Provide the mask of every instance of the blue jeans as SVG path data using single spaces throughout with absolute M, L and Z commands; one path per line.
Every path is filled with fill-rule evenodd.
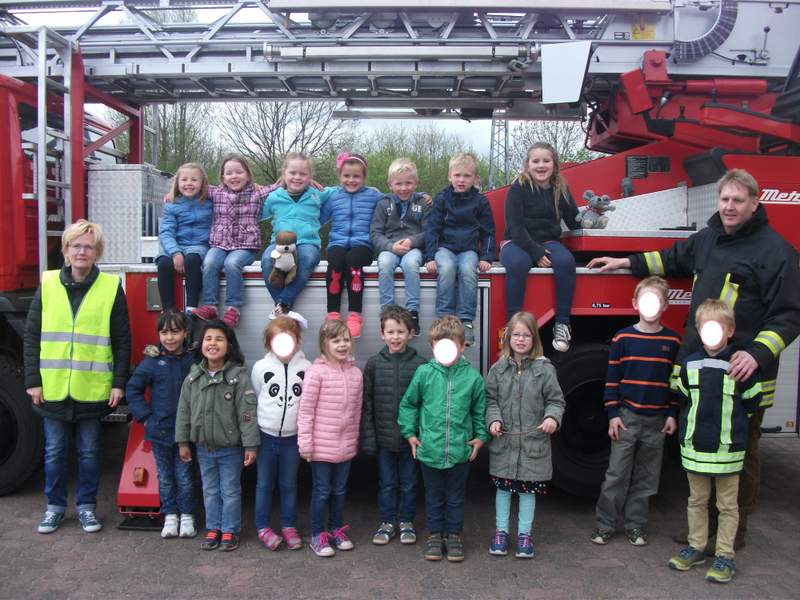
M 470 462 L 465 462 L 446 469 L 433 468 L 421 463 L 421 469 L 425 486 L 425 497 L 428 529 L 431 533 L 454 534 L 460 534 L 463 529 L 463 521 L 465 492 Z
M 203 262 L 202 305 L 216 305 L 219 285 L 219 270 L 224 269 L 226 281 L 226 292 L 224 306 L 241 307 L 244 303 L 244 297 L 243 268 L 252 264 L 256 255 L 256 251 L 245 249 L 239 249 L 227 251 L 214 247 L 209 249 Z
M 152 443 L 151 445 L 157 469 L 161 513 L 165 515 L 170 514 L 194 514 L 196 506 L 192 463 L 184 463 L 179 456 L 179 448 L 177 444 L 167 445 Z
M 275 244 L 271 244 L 265 251 L 261 260 L 262 275 L 268 290 L 275 303 L 281 302 L 291 307 L 307 282 L 320 260 L 320 248 L 312 244 L 297 244 L 297 270 L 295 279 L 289 284 L 280 289 L 269 284 L 268 279 L 273 267 L 274 260 L 270 257 L 270 253 L 275 249 Z
M 347 482 L 351 464 L 350 460 L 340 463 L 332 463 L 317 461 L 311 461 L 312 481 L 312 490 L 310 506 L 311 528 L 312 536 L 317 536 L 324 531 L 332 531 L 343 526 L 344 518 L 344 510 Z M 325 509 L 329 507 L 328 527 L 325 526 Z
M 74 427 L 75 443 L 78 462 L 78 477 L 76 493 L 77 510 L 95 510 L 100 471 L 99 441 L 101 426 L 99 419 L 94 418 L 79 420 L 74 423 L 43 417 L 45 441 L 44 455 L 45 489 L 48 511 L 64 513 L 67 507 L 67 460 L 70 432 Z
M 273 503 L 273 494 L 277 483 L 279 488 L 281 521 L 281 527 L 296 527 L 297 477 L 300 459 L 296 435 L 287 437 L 276 437 L 262 432 L 257 461 L 257 478 L 255 504 L 255 523 L 257 530 L 269 527 Z
M 206 523 L 206 529 L 211 530 L 221 530 L 225 532 L 239 533 L 241 526 L 241 473 L 243 466 L 244 452 L 242 447 L 229 447 L 211 451 L 203 444 L 197 444 L 197 455 L 201 471 Z
M 384 448 L 378 448 L 378 470 L 379 474 L 378 493 L 378 503 L 382 522 L 394 523 L 398 522 L 410 522 L 414 520 L 416 505 L 417 467 L 409 449 L 405 449 L 398 452 L 391 451 Z
M 542 244 L 550 252 L 548 256 L 551 262 L 555 280 L 556 302 L 555 318 L 556 322 L 569 324 L 572 304 L 574 295 L 576 278 L 576 262 L 571 252 L 558 241 L 547 241 Z M 510 319 L 514 314 L 522 309 L 528 277 L 528 271 L 533 265 L 530 255 L 524 250 L 512 242 L 508 242 L 502 246 L 500 254 L 501 262 L 506 270 L 506 320 Z
M 463 321 L 473 321 L 476 315 L 478 278 L 477 268 L 479 262 L 477 252 L 473 251 L 467 251 L 456 254 L 445 248 L 439 248 L 435 255 L 437 276 L 436 316 L 454 315 Z
M 379 272 L 379 295 L 381 308 L 395 302 L 394 275 L 396 267 L 400 266 L 404 275 L 405 283 L 406 309 L 419 311 L 420 301 L 420 285 L 419 270 L 423 260 L 421 250 L 414 248 L 401 257 L 389 251 L 380 252 L 377 260 Z
M 518 523 L 517 534 L 529 534 L 531 533 L 535 509 L 535 494 L 531 493 L 519 493 Z M 496 529 L 509 533 L 510 511 L 513 492 L 497 489 L 496 494 Z

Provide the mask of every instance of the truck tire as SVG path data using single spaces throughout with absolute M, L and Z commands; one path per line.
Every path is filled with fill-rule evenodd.
M 552 357 L 557 370 L 558 379 L 566 400 L 566 408 L 560 429 L 553 438 L 553 484 L 561 489 L 576 496 L 598 496 L 608 462 L 610 443 L 607 433 L 608 422 L 603 405 L 603 395 L 607 371 L 608 347 L 600 344 L 575 345 L 567 354 Z
M 11 493 L 22 485 L 41 464 L 43 447 L 43 433 L 40 419 L 31 408 L 31 401 L 25 390 L 22 367 L 18 360 L 9 356 L 0 355 L 0 372 L 2 378 L 0 382 L 0 495 Z

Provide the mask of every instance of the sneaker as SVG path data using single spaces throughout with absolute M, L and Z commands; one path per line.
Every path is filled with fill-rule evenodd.
M 466 346 L 471 346 L 475 343 L 474 327 L 472 321 L 462 321 L 465 333 L 464 341 Z
M 192 514 L 181 514 L 180 517 L 179 538 L 194 538 L 197 534 L 194 517 Z
M 736 571 L 734 560 L 721 556 L 716 556 L 711 566 L 706 573 L 705 578 L 709 581 L 717 583 L 726 583 L 731 581 Z
M 280 536 L 275 533 L 271 528 L 268 527 L 258 530 L 258 538 L 268 550 L 274 551 L 277 550 L 283 540 Z
M 363 318 L 360 313 L 350 312 L 348 316 L 346 321 L 347 327 L 353 339 L 357 339 L 361 337 L 361 334 Z
M 41 534 L 47 534 L 55 532 L 60 526 L 65 518 L 65 513 L 61 512 L 49 511 L 48 509 L 44 514 L 37 528 L 37 532 Z
M 414 526 L 412 522 L 400 522 L 399 526 L 400 538 L 400 542 L 407 545 L 410 544 L 415 544 L 417 540 L 417 535 Z
M 704 552 L 697 550 L 690 546 L 687 546 L 676 555 L 670 558 L 668 562 L 668 566 L 679 571 L 687 571 L 696 565 L 703 564 L 706 560 Z
M 79 512 L 78 517 L 84 532 L 91 533 L 97 532 L 101 530 L 103 526 L 101 522 L 97 518 L 94 510 L 83 510 Z
M 412 323 L 411 334 L 415 336 L 419 335 L 420 331 L 419 314 L 417 310 L 409 310 L 412 319 Z
M 630 543 L 635 546 L 643 546 L 648 544 L 647 537 L 644 531 L 640 528 L 634 528 L 626 531 L 626 535 Z
M 327 321 L 341 319 L 341 313 L 337 311 L 332 311 L 327 313 L 325 317 L 325 321 Z
M 296 528 L 294 527 L 284 527 L 281 532 L 288 549 L 291 550 L 297 550 L 302 548 L 303 544 L 302 540 Z
M 161 533 L 161 537 L 165 539 L 168 538 L 176 538 L 179 534 L 179 522 L 177 514 L 167 514 L 164 519 L 163 527 Z
M 231 306 L 226 308 L 221 320 L 232 329 L 235 329 L 240 319 L 240 311 L 235 307 Z
M 496 530 L 493 538 L 490 544 L 489 553 L 490 555 L 501 556 L 507 555 L 508 543 L 508 533 L 501 530 Z
M 441 534 L 435 533 L 437 534 L 430 534 L 427 539 L 424 555 L 424 559 L 431 561 L 438 561 L 442 560 L 443 554 L 443 540 Z
M 335 555 L 335 550 L 330 544 L 328 532 L 322 532 L 317 536 L 312 536 L 310 547 L 317 557 L 331 557 Z
M 570 349 L 571 329 L 569 325 L 564 323 L 555 323 L 553 331 L 553 339 L 552 344 L 555 350 L 562 352 L 566 352 Z
M 590 537 L 592 542 L 599 545 L 606 545 L 610 540 L 613 536 L 613 531 L 605 531 L 595 528 L 592 532 Z
M 222 533 L 221 541 L 219 547 L 219 551 L 229 552 L 234 550 L 239 547 L 239 535 L 235 533 L 231 532 Z
M 445 551 L 447 555 L 447 560 L 450 562 L 462 562 L 464 559 L 464 552 L 462 539 L 459 534 L 453 534 L 451 533 L 444 539 Z
M 349 538 L 346 532 L 350 529 L 349 525 L 343 525 L 343 526 L 329 533 L 337 550 L 349 551 L 354 548 L 353 542 Z
M 515 556 L 517 558 L 525 559 L 534 557 L 534 548 L 531 535 L 529 534 L 522 533 L 518 535 Z
M 211 305 L 203 305 L 193 310 L 193 315 L 203 320 L 211 320 L 217 318 L 217 310 L 215 306 Z
M 217 530 L 208 530 L 204 540 L 201 544 L 201 549 L 204 550 L 209 551 L 217 549 L 220 545 L 221 531 Z
M 391 539 L 395 537 L 396 532 L 395 527 L 392 523 L 386 522 L 382 522 L 374 534 L 372 540 L 373 544 L 378 545 L 385 545 L 389 543 Z

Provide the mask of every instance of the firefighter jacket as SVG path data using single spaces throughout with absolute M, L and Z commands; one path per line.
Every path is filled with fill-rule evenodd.
M 689 355 L 683 361 L 680 377 L 676 381 L 677 390 L 686 400 L 686 408 L 682 413 L 679 428 L 679 439 L 682 463 L 686 470 L 704 475 L 730 475 L 742 471 L 748 436 L 749 415 L 757 409 L 760 401 L 761 387 L 756 376 L 737 382 L 728 375 L 729 362 L 734 350 L 729 346 L 713 358 L 703 349 Z
M 695 312 L 700 303 L 709 298 L 721 298 L 733 307 L 736 324 L 735 333 L 731 341 L 733 345 L 750 353 L 758 363 L 763 391 L 761 407 L 767 407 L 773 404 L 779 355 L 800 333 L 800 271 L 797 252 L 769 226 L 765 208 L 760 204 L 752 217 L 734 234 L 725 233 L 718 212 L 709 219 L 708 226 L 668 249 L 629 256 L 634 275 L 694 276 L 691 305 L 685 326 L 683 343 L 676 360 L 677 365 L 689 354 L 698 351 L 702 346 L 694 321 Z

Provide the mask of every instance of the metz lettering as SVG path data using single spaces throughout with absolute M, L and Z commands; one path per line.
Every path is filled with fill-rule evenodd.
M 668 300 L 669 304 L 676 305 L 688 305 L 691 303 L 692 293 L 689 289 L 689 291 L 681 289 L 669 289 L 668 294 Z
M 772 203 L 800 203 L 800 191 L 794 190 L 787 192 L 783 192 L 777 189 L 764 188 L 759 199 L 761 202 Z

